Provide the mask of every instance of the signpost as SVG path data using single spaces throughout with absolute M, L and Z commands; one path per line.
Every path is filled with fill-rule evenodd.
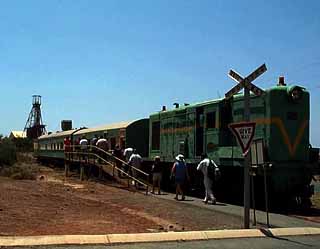
M 265 208 L 266 214 L 267 226 L 270 227 L 269 219 L 268 204 L 268 196 L 267 185 L 266 168 L 271 166 L 266 164 L 264 157 L 264 146 L 263 139 L 258 139 L 252 142 L 250 151 L 251 153 L 251 161 L 252 167 L 258 168 L 256 167 L 261 167 L 263 168 L 264 178 L 264 188 L 265 194 L 264 192 L 265 198 Z
M 236 72 L 232 70 L 230 70 L 228 75 L 234 80 L 239 83 L 224 95 L 227 99 L 231 98 L 234 94 L 237 94 L 240 90 L 244 88 L 244 121 L 250 124 L 250 91 L 252 91 L 255 95 L 259 96 L 265 93 L 263 90 L 253 84 L 252 81 L 253 81 L 262 74 L 267 71 L 266 65 L 263 64 L 248 76 L 244 78 Z M 250 181 L 249 168 L 250 158 L 248 153 L 244 153 L 245 154 L 244 171 L 244 228 L 249 228 L 250 224 Z M 255 134 L 253 133 L 252 137 Z M 250 148 L 250 142 L 249 145 Z

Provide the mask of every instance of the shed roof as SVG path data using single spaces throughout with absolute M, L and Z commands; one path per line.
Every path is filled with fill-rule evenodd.
M 9 138 L 26 138 L 27 136 L 26 137 L 26 132 L 22 131 L 11 131 L 11 134 L 10 132 Z

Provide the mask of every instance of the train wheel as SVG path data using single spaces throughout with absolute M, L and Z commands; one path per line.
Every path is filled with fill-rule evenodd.
M 309 198 L 301 198 L 301 201 L 300 206 L 302 210 L 306 211 L 310 209 L 311 209 L 312 205 L 311 199 Z

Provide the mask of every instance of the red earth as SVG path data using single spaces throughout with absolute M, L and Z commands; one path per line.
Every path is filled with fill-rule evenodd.
M 96 234 L 119 233 L 135 233 L 146 232 L 169 231 L 240 228 L 242 223 L 240 218 L 227 215 L 203 208 L 191 206 L 183 203 L 160 199 L 131 190 L 109 181 L 102 182 L 90 181 L 80 181 L 76 175 L 65 179 L 62 169 L 54 169 L 41 166 L 36 180 L 15 180 L 5 177 L 0 177 L 0 235 L 49 235 L 72 234 Z

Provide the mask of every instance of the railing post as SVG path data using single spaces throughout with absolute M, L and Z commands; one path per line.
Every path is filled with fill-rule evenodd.
M 91 175 L 91 169 L 90 158 L 90 154 L 87 154 L 86 160 L 86 164 L 87 172 L 86 173 L 87 179 L 88 181 Z
M 69 164 L 66 160 L 64 161 L 65 167 L 65 177 L 68 177 L 69 173 Z
M 99 166 L 99 179 L 103 178 L 102 177 L 102 166 Z
M 84 173 L 84 167 L 82 163 L 80 161 L 80 180 L 83 181 Z

